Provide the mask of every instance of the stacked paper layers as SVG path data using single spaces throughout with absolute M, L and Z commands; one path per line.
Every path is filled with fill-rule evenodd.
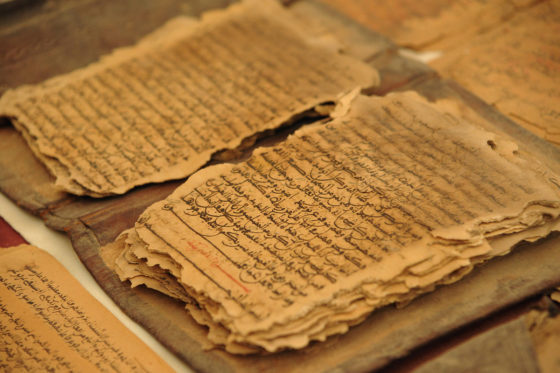
M 114 243 L 103 248 L 103 256 L 124 281 L 129 280 L 134 287 L 142 284 L 183 301 L 194 320 L 209 327 L 208 340 L 232 353 L 274 352 L 289 348 L 298 349 L 349 329 L 378 307 L 397 302 L 406 302 L 438 285 L 456 281 L 470 271 L 475 264 L 510 251 L 517 242 L 538 240 L 559 227 L 560 194 L 551 171 L 507 139 L 462 119 L 443 105 L 428 103 L 413 93 L 400 93 L 380 98 L 357 96 L 346 110 L 340 110 L 330 123 L 307 126 L 275 147 L 258 149 L 247 162 L 212 166 L 195 174 L 166 199 L 147 208 L 133 228 L 123 233 Z

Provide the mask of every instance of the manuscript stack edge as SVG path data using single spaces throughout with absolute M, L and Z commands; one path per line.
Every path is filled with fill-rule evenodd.
M 409 92 L 381 98 L 358 96 L 347 113 L 324 125 L 306 127 L 275 148 L 258 150 L 248 161 L 238 165 L 218 165 L 196 173 L 167 199 L 148 208 L 134 226 L 101 252 L 107 262 L 124 280 L 129 279 L 134 286 L 142 284 L 184 301 L 195 320 L 210 327 L 208 339 L 232 353 L 273 352 L 288 348 L 303 348 L 312 340 L 325 340 L 329 335 L 343 333 L 362 320 L 374 309 L 390 303 L 407 301 L 441 283 L 453 282 L 466 275 L 476 263 L 507 253 L 516 242 L 536 240 L 558 229 L 559 195 L 557 187 L 548 181 L 553 174 L 543 165 L 518 149 L 515 143 L 446 113 Z

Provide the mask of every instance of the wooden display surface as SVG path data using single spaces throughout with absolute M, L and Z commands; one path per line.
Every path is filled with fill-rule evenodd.
M 111 241 L 123 230 L 131 227 L 141 212 L 152 203 L 167 196 L 183 181 L 177 181 L 137 188 L 122 196 L 99 199 L 72 196 L 56 190 L 46 169 L 36 160 L 20 135 L 6 122 L 0 122 L 0 190 L 25 209 L 42 217 L 49 227 L 67 232 L 80 258 L 101 286 L 125 312 L 196 370 L 226 372 L 277 371 L 368 371 L 381 368 L 421 346 L 545 290 L 560 283 L 560 235 L 552 236 L 535 244 L 521 244 L 513 253 L 482 265 L 458 283 L 440 288 L 419 298 L 404 308 L 386 307 L 373 313 L 367 320 L 344 335 L 333 337 L 322 343 L 315 343 L 300 351 L 290 351 L 267 356 L 235 356 L 220 350 L 203 351 L 206 329 L 194 322 L 180 303 L 158 293 L 144 288 L 131 289 L 106 267 L 99 255 L 99 247 Z M 0 23 L 0 44 L 20 51 L 0 55 L 0 91 L 26 83 L 34 83 L 87 64 L 117 46 L 131 44 L 169 18 L 182 12 L 195 15 L 206 8 L 224 6 L 228 1 L 191 1 L 187 7 L 182 1 L 168 0 L 156 3 L 147 1 L 99 1 L 94 4 L 86 0 L 69 2 L 55 12 L 52 8 L 22 10 L 14 17 L 21 22 Z M 289 5 L 294 14 L 305 20 L 310 27 L 329 29 L 343 41 L 349 53 L 366 61 L 380 70 L 382 85 L 368 93 L 381 94 L 397 90 L 414 89 L 430 99 L 453 98 L 467 105 L 488 121 L 490 127 L 509 134 L 526 150 L 539 155 L 551 167 L 560 172 L 560 151 L 516 125 L 454 83 L 445 81 L 426 66 L 400 56 L 395 45 L 376 33 L 366 30 L 322 5 L 312 1 L 300 1 Z

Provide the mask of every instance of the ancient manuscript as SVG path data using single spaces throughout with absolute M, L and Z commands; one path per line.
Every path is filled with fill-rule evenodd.
M 442 58 L 434 61 L 433 66 L 444 75 L 452 78 L 511 118 L 515 122 L 547 140 L 560 145 L 560 0 L 542 1 L 531 8 L 521 12 L 497 27 L 462 44 L 444 54 Z
M 379 97 L 356 96 L 346 113 L 341 109 L 332 121 L 303 128 L 277 146 L 259 149 L 244 163 L 215 165 L 195 174 L 166 199 L 147 208 L 133 228 L 120 235 L 116 242 L 103 249 L 104 258 L 123 280 L 130 280 L 133 286 L 144 284 L 186 302 L 186 307 L 197 321 L 209 327 L 209 339 L 232 353 L 273 352 L 288 348 L 303 348 L 312 340 L 322 341 L 330 335 L 346 332 L 350 326 L 360 322 L 374 309 L 393 302 L 405 302 L 439 284 L 454 281 L 466 274 L 476 263 L 507 252 L 520 240 L 536 240 L 557 228 L 560 209 L 560 191 L 551 171 L 517 148 L 513 142 L 442 111 L 410 92 Z
M 300 27 L 276 1 L 246 0 L 225 10 L 208 12 L 200 22 L 185 17 L 174 19 L 133 47 L 121 49 L 85 68 L 47 81 L 37 86 L 26 86 L 7 92 L 0 100 L 0 115 L 10 117 L 17 129 L 21 131 L 34 152 L 55 176 L 57 185 L 72 193 L 99 196 L 123 193 L 137 185 L 185 177 L 204 165 L 215 152 L 247 145 L 255 134 L 278 127 L 319 104 L 335 100 L 339 95 L 356 88 L 374 85 L 378 80 L 376 71 L 362 62 L 333 52 L 303 34 Z
M 94 298 L 49 254 L 32 246 L 22 245 L 16 247 L 0 249 L 0 371 L 7 372 L 25 371 L 30 372 L 40 371 L 51 372 L 90 372 L 94 371 L 111 372 L 172 372 L 171 368 L 127 329 Z

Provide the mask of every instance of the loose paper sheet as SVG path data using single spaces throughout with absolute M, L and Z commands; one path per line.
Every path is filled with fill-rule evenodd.
M 323 340 L 331 334 L 343 333 L 377 307 L 394 302 L 405 302 L 441 283 L 453 282 L 468 273 L 475 263 L 507 252 L 521 239 L 535 240 L 558 228 L 560 197 L 558 187 L 548 181 L 546 171 L 528 156 L 490 132 L 442 112 L 412 92 L 379 98 L 359 96 L 351 103 L 348 114 L 336 109 L 337 118 L 329 123 L 305 127 L 276 147 L 259 149 L 248 161 L 236 165 L 226 164 L 210 167 L 197 173 L 166 199 L 145 210 L 133 229 L 123 233 L 115 243 L 103 249 L 105 257 L 120 252 L 119 260 L 108 260 L 123 280 L 130 279 L 133 285 L 158 282 L 159 289 L 171 296 L 179 288 L 168 283 L 175 281 L 181 288 L 181 297 L 197 321 L 210 327 L 209 339 L 233 353 L 243 353 L 305 347 L 311 340 Z M 151 267 L 158 276 L 167 271 L 164 281 L 149 273 Z
M 460 45 L 431 64 L 444 75 L 452 78 L 525 128 L 551 142 L 560 145 L 560 107 L 558 103 L 560 92 L 560 0 L 552 0 L 542 2 L 531 8 L 519 13 L 499 26 Z
M 368 27 L 377 31 L 387 36 L 401 46 L 412 48 L 418 50 L 447 50 L 473 38 L 478 34 L 496 26 L 516 13 L 537 2 L 536 0 L 437 0 L 416 1 L 412 0 L 321 0 Z
M 79 372 L 92 371 L 115 372 L 172 372 L 172 369 L 127 329 L 96 300 L 49 254 L 32 246 L 23 245 L 0 250 L 0 371 L 34 371 Z
M 85 68 L 47 81 L 38 86 L 26 86 L 7 92 L 0 100 L 0 115 L 11 117 L 36 154 L 57 178 L 56 184 L 72 193 L 99 196 L 123 193 L 137 185 L 185 177 L 204 165 L 218 150 L 237 148 L 247 138 L 257 133 L 280 126 L 295 116 L 321 103 L 335 100 L 338 95 L 355 88 L 375 85 L 378 80 L 376 71 L 360 61 L 337 54 L 315 43 L 303 34 L 300 27 L 276 1 L 246 0 L 225 10 L 210 12 L 199 22 L 185 17 L 174 19 L 134 47 L 121 49 Z

